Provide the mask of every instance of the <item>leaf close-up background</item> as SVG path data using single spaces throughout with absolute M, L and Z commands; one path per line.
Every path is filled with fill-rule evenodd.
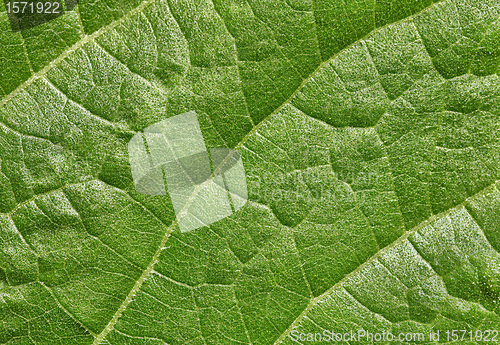
M 426 335 L 424 342 L 407 339 L 406 343 L 435 343 L 428 334 L 440 332 L 439 342 L 452 343 L 451 330 L 460 330 L 458 344 L 493 344 L 494 332 L 500 332 L 500 84 L 500 0 L 176 0 L 81 0 L 75 8 L 44 24 L 14 32 L 5 6 L 0 4 L 0 345 L 57 345 L 270 344 L 323 343 L 307 334 L 365 332 Z M 127 144 L 138 132 L 164 119 L 195 110 L 206 147 L 237 149 L 245 169 L 248 197 L 245 206 L 227 218 L 189 232 L 180 232 L 170 196 L 138 194 L 132 177 Z M 358 339 L 345 344 L 389 343 Z

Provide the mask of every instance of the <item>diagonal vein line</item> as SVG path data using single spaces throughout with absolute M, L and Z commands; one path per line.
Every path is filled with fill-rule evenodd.
M 68 48 L 60 55 L 41 70 L 35 73 L 27 80 L 19 86 L 13 91 L 0 101 L 0 108 L 3 108 L 5 105 L 37 80 L 45 76 L 48 72 L 73 53 L 84 46 L 86 44 L 93 41 L 98 37 L 115 28 L 136 14 L 142 12 L 147 7 L 157 0 L 146 0 L 137 7 L 119 19 L 102 28 L 90 35 L 86 35 L 72 46 Z
M 154 266 L 159 259 L 164 246 L 165 246 L 170 234 L 174 229 L 177 224 L 177 219 L 167 229 L 164 236 L 161 241 L 160 245 L 154 255 L 149 265 L 143 272 L 139 278 L 136 282 L 124 301 L 116 312 L 113 317 L 100 334 L 94 339 L 93 345 L 97 345 L 101 344 L 106 336 L 113 330 L 115 325 L 118 321 L 122 315 L 125 310 L 132 301 L 144 282 L 153 271 Z
M 140 5 L 119 19 L 104 27 L 92 34 L 85 37 L 66 50 L 57 58 L 31 77 L 8 95 L 0 102 L 0 109 L 38 79 L 43 77 L 63 60 L 86 44 L 94 40 L 98 37 L 111 30 L 152 4 L 156 0 L 146 0 Z M 95 339 L 94 344 L 99 344 L 114 327 L 114 326 L 134 297 L 137 292 L 152 271 L 155 264 L 158 260 L 162 250 L 166 243 L 170 234 L 178 223 L 175 220 L 166 230 L 165 234 L 151 262 L 137 281 L 127 297 L 103 331 Z M 286 107 L 312 78 L 323 68 L 327 65 L 341 53 L 367 37 L 373 33 L 386 27 L 411 18 L 415 16 L 419 13 L 442 2 L 440 1 L 418 12 L 413 15 L 392 23 L 389 23 L 372 31 L 352 44 L 346 47 L 330 58 L 319 65 L 301 84 L 292 95 L 275 110 L 252 129 L 235 148 L 241 148 L 249 138 L 259 130 L 267 121 Z M 400 238 L 402 241 L 410 235 L 411 230 Z M 300 315 L 304 315 L 313 306 L 309 307 Z M 401 241 L 396 240 L 391 246 L 395 245 Z M 190 199 L 192 200 L 196 197 L 197 191 Z M 221 166 L 225 165 L 227 161 L 222 161 Z M 357 272 L 363 265 L 353 272 Z M 435 216 L 428 219 L 430 222 Z M 316 301 L 320 296 L 311 301 Z M 378 252 L 374 257 L 378 257 Z M 453 209 L 461 206 L 462 204 Z M 228 156 L 228 159 L 232 158 Z
M 306 78 L 303 81 L 300 85 L 279 107 L 266 117 L 249 132 L 241 141 L 235 148 L 235 150 L 241 148 L 248 139 L 254 134 L 268 121 L 274 116 L 282 111 L 286 106 L 290 104 L 293 99 L 300 93 L 307 83 L 309 83 L 313 78 L 318 73 L 341 54 L 347 50 L 353 47 L 370 36 L 374 33 L 380 31 L 389 26 L 391 26 L 404 21 L 411 20 L 422 12 L 434 7 L 448 0 L 442 0 L 431 5 L 412 15 L 395 22 L 389 23 L 383 26 L 377 28 L 371 31 L 364 36 L 360 38 L 356 41 L 345 47 L 328 59 L 324 61 Z
M 65 313 L 74 321 L 79 325 L 89 334 L 95 336 L 95 333 L 93 332 L 85 325 L 80 321 L 62 305 L 57 297 L 51 288 L 41 281 L 40 283 L 50 294 L 60 309 Z
M 213 177 L 195 188 L 186 204 L 177 217 L 167 229 L 151 261 L 147 267 L 136 282 L 124 301 L 116 312 L 113 317 L 100 334 L 95 339 L 93 345 L 98 345 L 102 343 L 107 334 L 113 330 L 115 325 L 118 321 L 125 310 L 132 301 L 137 293 L 140 289 L 147 278 L 153 272 L 155 264 L 157 263 L 164 248 L 171 234 L 177 225 L 179 220 L 186 214 L 200 191 L 204 189 L 207 184 L 212 183 Z
M 178 220 L 185 215 L 199 192 L 206 184 L 213 180 L 209 178 L 205 183 L 199 185 L 190 197 L 184 208 L 179 214 L 174 222 L 167 228 L 164 236 L 150 263 L 136 282 L 124 301 L 116 312 L 113 317 L 100 334 L 94 340 L 93 345 L 101 345 L 105 338 L 112 330 L 124 312 L 153 270 L 156 263 L 159 259 L 160 255 L 168 240 L 170 235 L 178 224 Z M 265 118 L 250 131 L 245 136 L 236 146 L 233 152 L 228 155 L 214 172 L 215 175 L 233 156 L 235 151 L 242 147 L 249 139 L 253 135 L 270 119 L 284 109 L 316 74 L 343 52 L 368 37 L 375 32 L 379 31 L 388 26 L 411 19 L 420 13 L 441 3 L 447 0 L 442 0 L 427 7 L 409 17 L 404 18 L 398 21 L 384 25 L 372 31 L 363 37 L 343 49 L 319 65 L 301 84 L 289 98 L 284 101 L 279 107 Z M 306 308 L 296 321 L 300 319 L 312 308 L 311 304 L 321 296 L 311 300 L 310 305 Z M 143 4 L 143 8 L 154 0 L 149 0 Z M 354 271 L 349 276 L 354 272 L 356 272 L 365 265 L 361 265 Z M 394 245 L 400 242 L 399 239 L 392 243 Z M 438 215 L 428 218 L 429 221 Z M 409 231 L 404 234 L 410 236 Z M 379 252 L 373 257 L 378 257 Z M 458 208 L 461 204 L 452 209 Z M 282 334 L 287 334 L 288 330 L 287 331 Z M 295 322 L 290 326 L 294 326 Z M 279 339 L 284 338 L 284 335 Z
M 281 343 L 292 330 L 300 324 L 300 323 L 312 308 L 321 300 L 326 297 L 339 288 L 346 282 L 380 257 L 406 240 L 411 236 L 426 226 L 433 223 L 436 220 L 444 217 L 459 209 L 463 208 L 471 201 L 477 198 L 482 197 L 493 189 L 500 185 L 500 179 L 476 194 L 468 198 L 458 205 L 438 214 L 434 215 L 420 223 L 413 228 L 407 231 L 400 237 L 389 245 L 385 247 L 367 260 L 350 273 L 343 278 L 322 294 L 312 299 L 308 305 L 289 327 L 286 331 L 282 333 L 280 337 L 275 341 L 274 345 Z

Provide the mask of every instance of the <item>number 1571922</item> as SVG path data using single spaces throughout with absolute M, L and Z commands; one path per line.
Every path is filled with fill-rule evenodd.
M 61 13 L 60 4 L 59 2 L 6 2 L 7 13 L 20 14 L 57 14 Z

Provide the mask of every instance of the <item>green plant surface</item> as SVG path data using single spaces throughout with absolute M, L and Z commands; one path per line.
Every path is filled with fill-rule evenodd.
M 149 0 L 145 1 L 81 0 L 77 8 L 50 22 L 21 32 L 12 32 L 5 8 L 0 4 L 0 345 L 105 344 L 109 345 L 218 344 L 295 344 L 291 334 L 364 329 L 371 332 L 440 332 L 441 336 L 448 330 L 500 330 L 500 190 L 500 22 L 499 0 L 353 0 Z M 188 233 L 180 233 L 170 197 L 139 195 L 132 181 L 127 144 L 134 135 L 156 122 L 189 111 L 196 111 L 206 146 L 238 149 L 246 171 L 249 200 L 244 208 L 227 218 Z M 475 338 L 460 344 L 492 344 Z

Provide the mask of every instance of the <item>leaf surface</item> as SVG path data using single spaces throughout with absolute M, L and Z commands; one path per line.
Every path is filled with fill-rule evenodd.
M 494 0 L 444 1 L 395 1 L 277 0 L 268 1 L 210 0 L 164 0 L 137 2 L 83 1 L 72 11 L 48 23 L 23 32 L 11 33 L 6 11 L 0 13 L 0 344 L 256 344 L 293 343 L 292 334 L 364 329 L 375 332 L 416 332 L 500 329 L 499 302 L 500 151 L 499 2 Z M 180 233 L 169 196 L 143 196 L 134 189 L 126 143 L 141 130 L 168 117 L 195 110 L 207 147 L 227 147 L 239 150 L 245 167 L 249 197 L 245 207 L 226 219 L 188 233 Z

